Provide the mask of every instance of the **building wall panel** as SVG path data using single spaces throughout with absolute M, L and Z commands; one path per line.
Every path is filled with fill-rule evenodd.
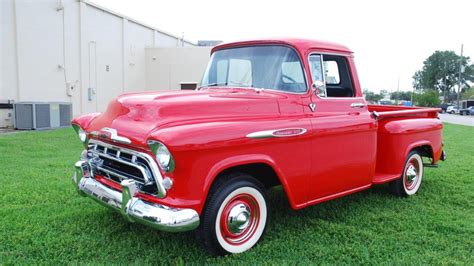
M 84 113 L 103 111 L 111 99 L 126 91 L 139 91 L 147 89 L 147 72 L 147 59 L 145 49 L 152 47 L 174 47 L 178 45 L 193 46 L 193 44 L 142 24 L 132 19 L 83 0 L 44 0 L 38 1 L 0 0 L 0 18 L 1 24 L 0 39 L 1 61 L 0 84 L 0 101 L 65 102 L 72 103 L 72 111 L 74 116 Z M 0 127 L 12 125 L 12 121 L 8 117 L 8 111 L 1 110 Z M 161 75 L 161 72 L 153 72 L 153 75 Z

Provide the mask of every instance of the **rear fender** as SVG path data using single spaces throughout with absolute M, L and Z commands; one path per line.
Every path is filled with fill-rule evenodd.
M 425 146 L 429 146 L 431 150 L 431 156 L 435 156 L 433 154 L 433 146 L 430 141 L 426 140 L 422 140 L 415 142 L 408 146 L 405 152 L 405 158 L 407 158 L 409 153 L 413 150 L 420 147 Z

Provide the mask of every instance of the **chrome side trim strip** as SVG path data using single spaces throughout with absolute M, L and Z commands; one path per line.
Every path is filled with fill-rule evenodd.
M 273 135 L 274 130 L 266 130 L 268 131 L 263 131 L 253 132 L 246 135 L 247 138 L 261 139 L 264 138 L 271 138 L 275 137 Z
M 306 133 L 308 129 L 304 128 L 285 128 L 281 129 L 268 130 L 253 132 L 246 135 L 247 138 L 260 139 L 269 138 L 273 138 L 292 137 L 302 135 Z
M 365 103 L 351 103 L 350 106 L 352 108 L 363 108 L 367 106 Z

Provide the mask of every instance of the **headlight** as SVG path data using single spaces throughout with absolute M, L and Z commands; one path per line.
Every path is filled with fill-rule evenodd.
M 153 154 L 155 154 L 156 158 L 157 161 L 161 169 L 167 172 L 170 172 L 174 170 L 175 164 L 174 160 L 170 152 L 166 146 L 162 143 L 157 141 L 152 140 L 148 140 L 148 144 Z
M 80 137 L 81 142 L 83 142 L 83 143 L 87 141 L 87 133 L 83 130 L 80 128 L 79 127 L 78 133 L 79 139 Z
M 171 155 L 169 151 L 164 145 L 160 145 L 157 151 L 156 156 L 158 162 L 162 168 L 168 168 L 171 159 Z
M 75 124 L 72 125 L 72 126 L 78 135 L 79 138 L 81 142 L 85 145 L 87 145 L 88 141 L 88 139 L 87 132 L 82 129 L 79 125 Z

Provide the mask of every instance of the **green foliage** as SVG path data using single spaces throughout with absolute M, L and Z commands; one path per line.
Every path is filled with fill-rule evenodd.
M 411 100 L 412 92 L 408 91 L 394 91 L 396 92 L 392 92 L 390 96 L 390 99 L 400 101 L 402 100 L 409 101 Z
M 368 90 L 369 89 L 364 89 L 363 94 L 366 100 L 369 102 L 375 103 L 379 101 L 385 97 L 381 94 L 377 94 L 373 92 Z
M 465 100 L 470 99 L 474 99 L 474 87 L 471 87 L 465 91 L 462 96 L 462 99 Z
M 380 91 L 380 96 L 381 94 L 383 98 L 388 97 L 390 96 L 390 92 L 387 90 L 383 89 L 381 90 Z
M 415 93 L 413 98 L 415 103 L 417 106 L 430 107 L 438 107 L 440 104 L 439 95 L 437 91 L 433 90 L 424 90 L 424 91 L 417 93 Z
M 422 186 L 418 194 L 408 198 L 396 198 L 387 192 L 386 186 L 375 186 L 368 190 L 342 198 L 326 202 L 297 211 L 290 208 L 283 190 L 278 188 L 269 191 L 270 218 L 265 235 L 259 245 L 246 253 L 218 258 L 208 257 L 195 241 L 193 232 L 181 233 L 164 233 L 137 223 L 129 223 L 120 215 L 87 198 L 79 196 L 73 187 L 70 179 L 73 163 L 78 160 L 82 147 L 72 128 L 52 131 L 26 132 L 0 136 L 0 265 L 46 265 L 81 264 L 104 265 L 115 264 L 130 265 L 237 264 L 246 265 L 279 264 L 288 265 L 300 264 L 365 265 L 436 265 L 471 264 L 474 260 L 474 174 L 472 170 L 474 142 L 473 127 L 444 124 L 444 147 L 451 156 L 436 169 L 426 168 Z
M 474 65 L 470 64 L 470 58 L 462 56 L 462 58 L 453 51 L 436 51 L 423 62 L 423 68 L 415 73 L 413 77 L 413 85 L 416 90 L 434 89 L 440 92 L 444 95 L 449 94 L 459 82 L 459 61 L 464 69 L 461 79 L 464 86 L 467 86 L 467 81 L 474 81 Z

